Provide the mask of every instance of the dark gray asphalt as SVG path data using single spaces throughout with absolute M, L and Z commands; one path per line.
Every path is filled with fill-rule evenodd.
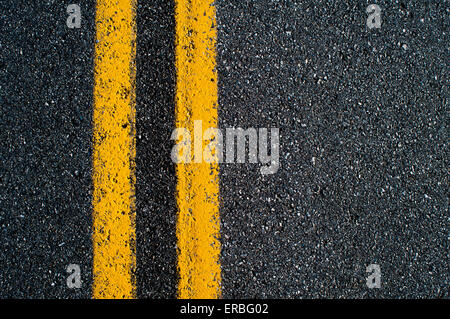
M 261 298 L 357 297 L 449 297 L 448 244 L 448 157 L 447 153 L 448 59 L 448 1 L 381 1 L 382 29 L 369 31 L 365 25 L 367 1 L 353 1 L 351 5 L 338 1 L 217 0 L 220 127 L 280 127 L 280 168 L 275 175 L 261 176 L 258 164 L 225 164 L 221 165 L 222 269 L 224 297 Z M 95 1 L 80 1 L 83 17 L 81 30 L 65 27 L 67 2 L 2 0 L 0 10 L 0 298 L 88 298 L 91 294 L 91 131 Z M 137 269 L 138 297 L 171 298 L 176 295 L 175 183 L 174 168 L 170 160 L 171 138 L 174 116 L 174 5 L 171 0 L 138 1 L 137 89 Z M 70 263 L 81 264 L 83 287 L 77 291 L 66 288 L 66 266 Z M 382 289 L 367 289 L 365 268 L 370 264 L 380 264 Z
M 448 251 L 447 170 L 448 165 L 446 120 L 448 60 L 448 4 L 438 1 L 381 2 L 383 27 L 376 31 L 367 30 L 365 9 L 370 2 L 353 0 L 351 6 L 342 1 L 218 1 L 219 41 L 219 83 L 220 127 L 280 127 L 280 168 L 275 175 L 260 176 L 259 165 L 225 165 L 221 167 L 222 223 L 223 249 L 222 256 L 224 297 L 449 297 Z M 373 263 L 381 265 L 382 289 L 369 290 L 366 286 L 366 266 Z
M 94 34 L 94 1 L 81 1 L 83 16 L 82 29 L 68 29 L 66 25 L 66 8 L 70 1 L 35 1 L 1 0 L 0 5 L 0 23 L 1 27 L 0 44 L 0 176 L 0 297 L 31 298 L 86 298 L 90 296 L 92 254 L 91 237 L 91 128 Z M 75 290 L 66 289 L 66 266 L 72 263 L 80 265 L 83 283 L 82 289 Z
M 165 0 L 155 0 L 145 3 L 140 3 L 137 10 L 138 39 L 137 50 L 137 83 L 136 94 L 137 124 L 136 189 L 137 211 L 137 273 L 138 295 L 143 298 L 172 298 L 176 297 L 177 280 L 176 257 L 176 207 L 174 194 L 175 190 L 175 169 L 170 156 L 172 145 L 170 138 L 174 125 L 175 109 L 174 105 L 175 83 L 174 29 L 175 23 L 173 2 Z

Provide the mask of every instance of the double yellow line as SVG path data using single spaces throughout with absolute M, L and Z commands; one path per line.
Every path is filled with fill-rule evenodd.
M 93 298 L 136 298 L 136 272 L 135 199 L 135 137 L 136 5 L 135 0 L 97 0 L 96 17 L 95 74 L 93 124 L 93 277 Z M 221 296 L 220 250 L 219 191 L 218 163 L 195 163 L 177 164 L 176 170 L 177 176 L 176 198 L 178 207 L 177 236 L 179 281 L 178 298 L 217 298 Z M 176 67 L 177 71 L 176 90 L 176 127 L 189 129 L 192 134 L 194 121 L 202 120 L 204 131 L 210 127 L 217 127 L 217 107 L 216 32 L 215 8 L 212 0 L 176 0 Z

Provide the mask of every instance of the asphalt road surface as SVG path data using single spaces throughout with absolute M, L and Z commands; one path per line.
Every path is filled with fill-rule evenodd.
M 449 298 L 448 159 L 447 138 L 449 1 L 381 1 L 381 28 L 368 29 L 366 8 L 373 1 L 335 1 L 219 0 L 215 1 L 217 25 L 218 128 L 278 128 L 280 133 L 279 169 L 273 174 L 263 176 L 260 163 L 220 163 L 220 192 L 221 292 L 222 298 Z M 0 298 L 91 298 L 93 281 L 92 205 L 93 107 L 96 2 L 92 0 L 78 0 L 82 12 L 81 28 L 69 29 L 66 24 L 68 1 L 35 1 L 3 0 L 0 4 Z M 171 136 L 176 120 L 176 29 L 175 2 L 166 0 L 138 1 L 136 9 L 136 183 L 135 187 L 136 213 L 136 298 L 176 298 L 179 275 L 177 268 L 177 233 L 176 170 L 171 158 Z M 66 286 L 68 264 L 80 264 L 82 287 L 75 290 Z M 381 288 L 368 288 L 366 266 L 376 263 L 381 269 Z

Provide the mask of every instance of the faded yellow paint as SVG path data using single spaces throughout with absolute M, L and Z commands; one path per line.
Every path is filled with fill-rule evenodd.
M 136 294 L 135 271 L 136 266 L 135 249 L 135 206 L 134 202 L 135 176 L 135 45 L 136 38 L 135 21 L 135 0 L 97 0 L 96 17 L 95 74 L 93 123 L 93 275 L 93 298 L 134 298 Z
M 194 142 L 195 151 L 191 153 L 191 163 L 177 164 L 177 197 L 178 213 L 177 228 L 179 282 L 178 287 L 178 297 L 183 299 L 188 298 L 221 298 L 220 243 L 219 197 L 219 170 L 218 163 L 209 163 L 198 159 L 198 135 Z M 218 127 L 218 109 L 216 58 L 216 25 L 214 1 L 210 0 L 176 0 L 176 68 L 177 72 L 176 91 L 176 128 L 187 128 L 193 135 L 194 129 L 194 121 L 201 120 L 202 125 L 201 132 L 205 132 L 210 127 L 214 128 Z M 201 142 L 202 149 L 207 145 L 208 140 Z

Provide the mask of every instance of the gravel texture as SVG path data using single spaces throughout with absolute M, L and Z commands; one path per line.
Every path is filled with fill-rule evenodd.
M 89 297 L 92 273 L 91 222 L 91 131 L 94 31 L 94 1 L 85 1 L 81 4 L 82 14 L 82 29 L 69 29 L 66 25 L 66 4 L 56 1 L 31 1 L 2 0 L 0 4 L 0 22 L 2 33 L 0 40 L 0 261 L 0 298 L 68 298 Z M 66 267 L 70 264 L 80 264 L 82 279 L 82 289 L 68 289 L 66 283 Z
M 223 253 L 222 258 L 224 297 L 291 298 L 331 297 L 448 297 L 448 243 L 446 118 L 448 59 L 448 3 L 434 1 L 430 4 L 415 2 L 382 2 L 382 28 L 370 30 L 366 27 L 366 7 L 370 2 L 356 1 L 349 4 L 338 1 L 218 1 L 219 41 L 219 97 L 221 127 L 280 127 L 280 169 L 276 174 L 265 177 L 259 174 L 259 164 L 225 165 L 221 171 Z M 367 289 L 365 267 L 372 263 L 381 265 L 382 289 Z

